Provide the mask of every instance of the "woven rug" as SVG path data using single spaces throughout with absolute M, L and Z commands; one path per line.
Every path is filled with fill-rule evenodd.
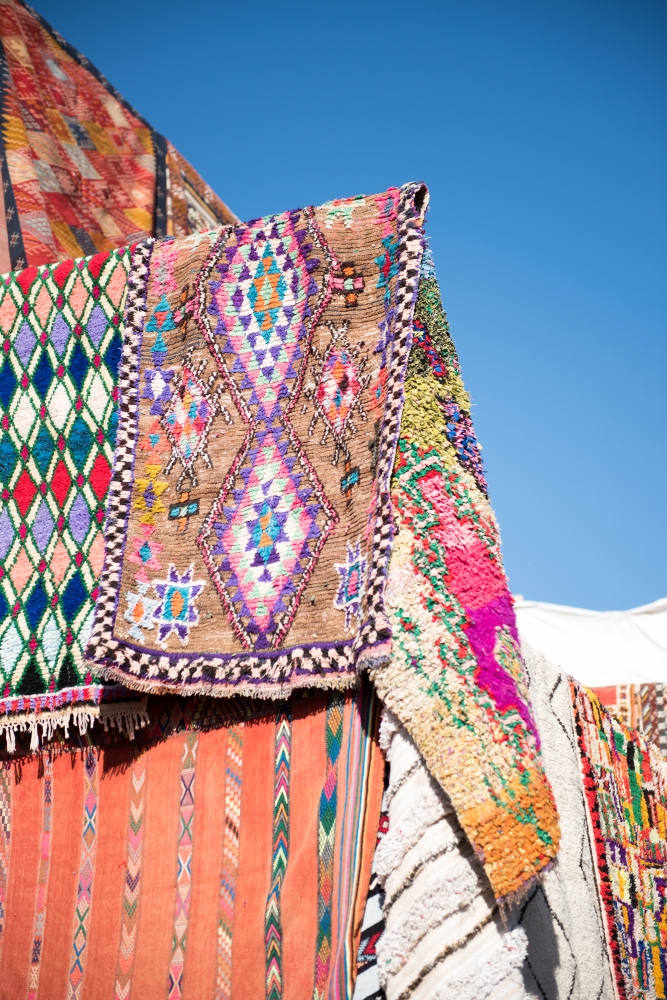
M 526 931 L 517 926 L 516 913 L 507 912 L 503 921 L 489 883 L 459 824 L 449 799 L 429 774 L 424 761 L 413 740 L 391 712 L 383 712 L 380 741 L 389 761 L 389 781 L 386 797 L 389 829 L 377 848 L 374 864 L 383 890 L 385 926 L 377 943 L 377 971 L 388 1000 L 525 1000 L 522 970 L 527 948 Z
M 0 272 L 86 255 L 116 248 L 149 236 L 179 235 L 237 220 L 180 154 L 131 107 L 95 67 L 22 0 L 4 0 L 0 5 L 0 102 L 2 110 L 0 137 L 0 219 Z
M 3 675 L 0 724 L 12 746 L 17 730 L 46 731 L 73 718 L 83 727 L 101 713 L 131 730 L 143 721 L 142 694 L 153 691 L 284 696 L 297 687 L 343 688 L 354 684 L 360 667 L 370 668 L 379 691 L 419 745 L 431 772 L 448 794 L 499 899 L 515 898 L 555 856 L 558 833 L 553 800 L 541 768 L 511 605 L 465 393 L 429 257 L 419 272 L 426 189 L 410 185 L 375 196 L 349 199 L 264 220 L 17 273 L 0 284 L 0 319 L 6 332 L 0 379 L 0 540 L 5 548 L 0 593 L 0 665 Z M 83 659 L 96 604 L 97 622 L 88 664 Z M 121 426 L 115 451 L 118 396 Z M 116 374 L 123 335 L 123 371 Z
M 258 703 L 264 714 L 243 717 L 238 703 L 216 701 L 228 714 L 227 724 L 201 725 L 177 698 L 152 700 L 151 720 L 134 745 L 116 739 L 79 753 L 41 754 L 0 770 L 0 997 L 66 997 L 77 1000 L 105 997 L 158 1000 L 265 997 L 269 1000 L 352 997 L 361 924 L 379 818 L 384 765 L 377 742 L 378 702 L 366 687 L 365 692 L 321 694 L 280 703 Z
M 420 220 L 426 189 L 410 185 L 378 196 L 354 199 L 343 205 L 295 211 L 181 241 L 139 245 L 132 258 L 125 347 L 120 375 L 120 421 L 105 533 L 106 559 L 88 658 L 97 674 L 142 690 L 280 696 L 297 687 L 340 687 L 353 685 L 360 662 L 387 662 L 390 634 L 382 603 L 391 536 L 390 479 L 396 446 L 422 244 Z M 326 225 L 347 212 L 343 226 Z
M 103 523 L 116 435 L 117 369 L 120 355 L 130 253 L 127 249 L 38 269 L 31 268 L 5 276 L 0 283 L 0 323 L 3 333 L 3 360 L 0 369 L 0 627 L 0 726 L 13 747 L 16 730 L 31 729 L 35 747 L 38 723 L 43 723 L 47 737 L 56 722 L 67 726 L 72 718 L 83 729 L 99 714 L 101 700 L 128 699 L 120 689 L 107 690 L 83 663 L 83 652 L 90 636 L 97 589 L 104 556 Z
M 589 823 L 596 850 L 598 879 L 617 994 L 620 1000 L 654 1000 L 667 997 L 667 762 L 660 752 L 639 733 L 629 729 L 607 712 L 592 692 L 572 682 L 571 691 Z
M 499 899 L 515 900 L 556 855 L 559 835 L 554 801 L 539 760 L 539 738 L 531 710 L 527 678 L 521 656 L 512 600 L 502 565 L 498 528 L 488 499 L 479 450 L 470 417 L 470 402 L 462 381 L 429 251 L 424 254 L 413 326 L 414 335 L 405 384 L 405 403 L 392 485 L 392 498 L 397 527 L 385 597 L 393 634 L 392 662 L 370 670 L 380 696 L 412 736 L 429 770 L 449 796 L 459 820 Z
M 556 863 L 543 877 L 520 907 L 520 924 L 526 932 L 528 945 L 524 974 L 528 994 L 542 1000 L 617 1000 L 606 938 L 604 919 L 597 881 L 597 850 L 588 825 L 568 676 L 524 642 L 523 651 L 530 678 L 531 699 L 540 735 L 544 765 L 555 794 L 560 819 L 561 841 Z

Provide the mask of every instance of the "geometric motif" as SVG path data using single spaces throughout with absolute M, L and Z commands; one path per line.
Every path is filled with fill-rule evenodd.
M 42 268 L 32 268 L 6 276 L 0 284 L 0 324 L 4 337 L 0 376 L 0 689 L 4 697 L 52 692 L 84 684 L 83 653 L 92 624 L 95 590 L 104 557 L 102 528 L 116 432 L 116 381 L 130 256 L 126 249 Z
M 325 253 L 307 214 L 296 212 L 259 221 L 215 250 L 197 278 L 195 315 L 239 413 L 250 427 L 197 540 L 232 627 L 244 647 L 259 650 L 278 645 L 292 623 L 302 594 L 337 516 L 287 416 L 300 392 L 312 330 L 331 294 L 329 286 L 330 268 L 326 267 L 320 290 L 311 273 L 323 265 L 313 252 Z
M 266 905 L 265 926 L 266 956 L 266 1000 L 281 1000 L 284 987 L 282 957 L 281 892 L 289 858 L 290 828 L 290 779 L 292 727 L 291 710 L 278 712 L 275 725 L 275 771 L 272 856 L 272 879 Z
M 146 755 L 142 752 L 132 763 L 128 825 L 127 856 L 123 895 L 122 928 L 117 960 L 114 1000 L 124 1000 L 128 997 L 131 984 L 139 919 L 138 908 L 143 847 L 143 828 L 146 794 Z
M 207 362 L 200 363 L 196 372 L 190 367 L 189 354 L 184 361 L 180 379 L 174 390 L 168 407 L 160 417 L 160 421 L 173 447 L 172 455 L 164 471 L 167 476 L 176 460 L 181 460 L 183 471 L 177 483 L 177 490 L 182 490 L 184 477 L 189 475 L 193 488 L 198 485 L 193 467 L 196 459 L 201 456 L 206 466 L 211 468 L 212 464 L 206 449 L 207 437 L 216 414 L 221 413 L 228 424 L 232 424 L 232 418 L 216 396 L 210 392 L 213 383 L 217 377 L 217 372 L 204 383 L 200 377 Z M 224 391 L 224 386 L 220 385 L 217 393 Z
M 198 733 L 190 732 L 185 736 L 181 773 L 181 789 L 176 881 L 177 889 L 171 959 L 170 963 L 167 994 L 168 1000 L 179 1000 L 182 996 L 184 966 L 191 894 L 195 796 L 195 774 Z
M 72 965 L 70 969 L 68 1000 L 80 1000 L 83 996 L 83 984 L 85 971 L 87 938 L 90 920 L 97 840 L 97 811 L 99 778 L 97 752 L 91 747 L 86 750 L 84 768 L 84 802 L 82 844 L 74 920 L 74 933 L 72 945 Z
M 324 1000 L 324 991 L 329 972 L 331 955 L 332 919 L 332 901 L 334 877 L 334 854 L 338 780 L 338 763 L 342 740 L 344 701 L 341 692 L 331 692 L 326 712 L 326 732 L 327 774 L 320 798 L 318 841 L 318 929 L 315 968 L 315 983 L 312 1000 Z
M 28 980 L 28 1000 L 34 1000 L 38 992 L 46 914 L 46 909 L 52 842 L 52 830 L 51 821 L 53 800 L 52 789 L 52 761 L 48 756 L 44 763 L 42 819 L 42 831 L 37 896 L 35 910 L 31 962 Z
M 361 617 L 361 610 L 365 584 L 367 561 L 361 550 L 361 542 L 357 540 L 356 547 L 347 543 L 347 565 L 336 564 L 340 579 L 339 589 L 334 599 L 334 607 L 345 612 L 345 629 L 350 630 L 353 616 Z
M 317 362 L 313 364 L 312 375 L 314 382 L 305 387 L 303 396 L 314 404 L 315 412 L 309 428 L 309 436 L 313 433 L 319 416 L 326 426 L 320 444 L 325 445 L 330 432 L 334 438 L 335 448 L 332 464 L 336 466 L 342 449 L 345 459 L 349 458 L 349 451 L 345 442 L 347 429 L 352 435 L 358 432 L 351 416 L 356 408 L 362 421 L 367 421 L 367 416 L 361 403 L 361 394 L 370 384 L 371 374 L 362 375 L 368 359 L 364 357 L 357 362 L 359 347 L 351 348 L 347 335 L 350 323 L 346 322 L 338 329 L 331 323 L 327 324 L 331 333 L 331 340 L 323 355 L 314 344 L 312 350 Z
M 237 878 L 238 874 L 241 815 L 243 755 L 244 743 L 244 725 L 242 723 L 229 729 L 227 735 L 227 760 L 225 794 L 225 824 L 218 912 L 216 989 L 215 1000 L 231 1000 L 232 945 Z
M 619 997 L 652 1000 L 667 996 L 667 881 L 665 877 L 667 862 L 667 770 L 663 756 L 640 733 L 629 729 L 606 712 L 592 692 L 571 681 L 570 687 L 588 818 L 595 846 L 600 897 L 608 934 L 610 956 Z
M 160 601 L 153 612 L 153 620 L 158 626 L 158 642 L 163 646 L 173 630 L 184 645 L 189 641 L 189 629 L 199 623 L 199 615 L 193 601 L 201 592 L 205 585 L 205 581 L 193 580 L 194 570 L 193 564 L 180 576 L 174 565 L 170 563 L 167 580 L 154 580 L 153 585 Z
M 364 290 L 364 279 L 362 275 L 358 273 L 354 262 L 344 262 L 341 266 L 340 272 L 334 275 L 332 281 L 332 287 L 335 293 L 343 295 L 346 307 L 357 307 L 358 301 L 359 293 Z

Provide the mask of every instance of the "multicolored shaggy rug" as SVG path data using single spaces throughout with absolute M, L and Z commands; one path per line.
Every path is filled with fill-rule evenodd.
M 571 691 L 589 821 L 597 854 L 598 880 L 618 997 L 622 1000 L 663 1000 L 667 995 L 667 762 L 660 752 L 638 732 L 630 730 L 607 712 L 592 692 L 572 682 Z
M 3 730 L 45 727 L 46 734 L 78 712 L 82 727 L 104 707 L 108 719 L 132 726 L 143 721 L 142 692 L 285 696 L 298 687 L 339 689 L 355 685 L 360 669 L 369 668 L 379 692 L 416 741 L 432 774 L 446 790 L 499 899 L 509 899 L 526 890 L 557 853 L 558 831 L 554 801 L 542 770 L 511 603 L 465 394 L 428 252 L 423 261 L 426 188 L 411 184 L 374 196 L 342 200 L 249 223 L 13 274 L 0 283 L 0 314 L 5 346 L 0 375 L 0 539 L 4 547 L 0 626 Z
M 470 406 L 441 300 L 432 260 L 427 250 L 422 261 L 420 286 L 413 319 L 413 342 L 405 384 L 405 402 L 392 484 L 392 499 L 397 528 L 385 598 L 393 635 L 392 658 L 388 664 L 369 670 L 380 695 L 414 739 L 430 771 L 448 795 L 498 898 L 509 900 L 529 888 L 534 877 L 556 857 L 559 837 L 555 806 L 539 757 L 539 738 L 531 710 L 527 678 L 520 651 L 513 604 L 502 565 L 498 528 L 489 501 L 478 447 L 470 416 Z
M 253 701 L 254 708 L 231 700 L 153 698 L 149 707 L 150 722 L 134 744 L 110 738 L 79 753 L 45 754 L 0 768 L 0 998 L 33 998 L 182 1000 L 259 998 L 293 1000 L 352 997 L 363 912 L 378 827 L 385 764 L 376 739 L 379 704 L 367 685 L 363 692 L 321 694 L 280 703 Z
M 2 113 L 0 136 L 0 272 L 57 261 L 116 248 L 149 236 L 182 235 L 237 219 L 165 138 L 155 131 L 121 96 L 83 55 L 66 42 L 43 18 L 21 0 L 2 0 L 0 7 L 0 105 Z

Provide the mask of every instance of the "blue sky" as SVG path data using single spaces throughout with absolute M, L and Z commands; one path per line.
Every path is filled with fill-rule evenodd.
M 667 595 L 667 8 L 662 0 L 442 0 L 435 2 L 238 3 L 155 0 L 93 4 L 79 0 L 36 0 L 40 13 L 93 61 L 157 129 L 165 133 L 242 219 L 423 178 L 432 192 L 428 227 L 445 304 L 474 410 L 512 590 L 534 599 L 604 609 L 635 606 Z

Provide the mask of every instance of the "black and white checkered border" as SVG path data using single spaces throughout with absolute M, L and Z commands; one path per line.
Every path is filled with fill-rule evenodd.
M 119 374 L 119 419 L 112 474 L 108 496 L 104 529 L 105 557 L 96 605 L 94 626 L 86 652 L 86 658 L 96 676 L 104 676 L 104 670 L 97 665 L 103 652 L 111 647 L 117 594 L 120 584 L 126 527 L 132 490 L 135 444 L 138 427 L 136 416 L 138 404 L 140 384 L 139 360 L 141 340 L 145 319 L 149 264 L 155 242 L 151 239 L 136 245 L 132 257 L 129 274 L 125 314 L 123 344 Z M 119 672 L 115 677 L 122 681 L 123 675 Z
M 397 223 L 399 242 L 398 259 L 399 265 L 395 291 L 395 316 L 386 392 L 386 401 L 377 468 L 378 498 L 368 576 L 366 581 L 367 611 L 366 619 L 355 640 L 354 648 L 359 667 L 369 660 L 377 665 L 379 659 L 387 659 L 389 654 L 387 642 L 392 636 L 384 605 L 384 592 L 394 530 L 390 488 L 404 402 L 404 389 L 408 358 L 412 344 L 414 309 L 418 290 L 421 261 L 424 247 L 424 238 L 420 221 L 422 213 L 415 204 L 418 194 L 424 203 L 428 196 L 425 184 L 409 183 L 401 187 Z M 377 649 L 379 643 L 385 645 L 381 651 Z
M 298 687 L 342 688 L 354 685 L 360 661 L 388 659 L 391 634 L 384 608 L 384 590 L 393 534 L 390 487 L 403 407 L 405 374 L 412 340 L 412 324 L 424 241 L 415 197 L 426 190 L 422 184 L 408 184 L 401 188 L 397 222 L 399 268 L 394 290 L 394 319 L 390 333 L 386 403 L 377 465 L 378 499 L 369 562 L 367 615 L 356 637 L 329 647 L 305 645 L 269 655 L 258 654 L 182 656 L 146 652 L 113 636 L 117 593 L 120 586 L 124 543 L 133 479 L 133 461 L 137 430 L 136 409 L 138 401 L 141 334 L 145 318 L 147 275 L 153 241 L 139 245 L 133 257 L 128 294 L 125 337 L 120 377 L 120 416 L 117 447 L 109 498 L 105 542 L 105 561 L 93 634 L 86 653 L 96 675 L 119 681 L 139 690 L 205 694 L 281 697 Z M 220 240 L 216 241 L 207 264 L 219 253 Z

